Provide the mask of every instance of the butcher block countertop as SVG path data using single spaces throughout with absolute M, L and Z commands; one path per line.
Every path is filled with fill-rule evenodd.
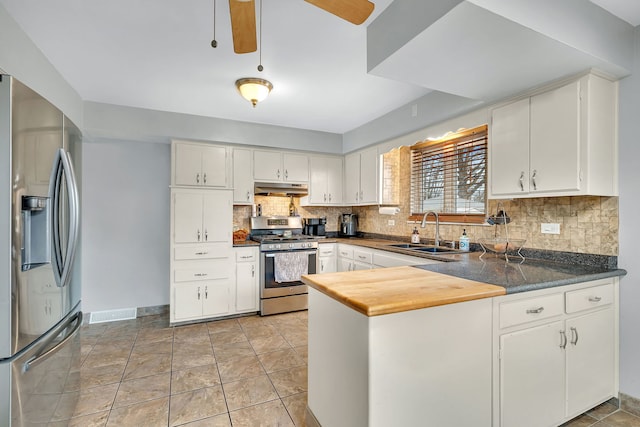
M 407 266 L 401 267 L 310 275 L 301 277 L 304 283 L 317 290 L 367 316 L 375 316 L 407 311 L 503 295 L 507 292 L 504 287 L 489 284 Z

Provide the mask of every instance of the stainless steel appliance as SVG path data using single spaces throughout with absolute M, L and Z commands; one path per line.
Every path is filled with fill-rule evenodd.
M 303 218 L 303 234 L 307 235 L 316 236 L 326 236 L 326 217 L 322 217 L 318 218 Z
M 302 222 L 300 217 L 275 216 L 251 217 L 251 239 L 260 242 L 260 315 L 266 315 L 308 309 L 308 293 L 307 286 L 299 279 L 303 275 L 316 273 L 318 260 L 317 253 L 318 243 L 316 238 L 302 234 Z
M 345 214 L 341 214 L 340 222 L 339 235 L 343 237 L 355 237 L 357 234 L 357 214 L 351 214 L 347 213 Z
M 12 77 L 0 74 L 0 427 L 13 426 L 53 425 L 71 418 L 79 392 L 80 382 L 80 351 L 79 330 L 82 323 L 79 272 L 74 268 L 79 226 L 79 207 L 78 192 L 70 152 L 81 149 L 79 131 L 57 108 Z

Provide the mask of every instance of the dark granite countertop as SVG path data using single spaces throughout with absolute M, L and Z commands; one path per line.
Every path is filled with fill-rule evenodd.
M 538 259 L 527 259 L 523 261 L 519 258 L 513 257 L 507 262 L 504 257 L 500 257 L 490 254 L 486 254 L 480 258 L 481 253 L 475 252 L 463 257 L 459 257 L 455 262 L 451 262 L 414 266 L 422 269 L 467 279 L 505 287 L 507 294 L 536 290 L 594 280 L 625 275 L 626 271 L 622 269 L 603 266 L 597 266 L 565 263 Z

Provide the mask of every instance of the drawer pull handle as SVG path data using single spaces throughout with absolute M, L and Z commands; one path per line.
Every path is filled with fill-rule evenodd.
M 194 254 L 199 255 L 205 255 L 209 253 L 207 251 L 203 251 L 201 252 L 197 252 Z
M 541 313 L 544 309 L 542 306 L 535 309 L 527 309 L 526 312 L 528 314 L 537 314 Z
M 366 256 L 359 255 L 358 258 L 364 260 L 366 259 Z
M 592 302 L 596 303 L 601 301 L 602 299 L 601 297 L 597 296 L 592 296 L 588 298 L 589 303 L 590 302 Z
M 570 329 L 572 334 L 572 339 L 571 344 L 576 346 L 579 338 L 577 330 L 575 327 L 571 327 Z
M 561 342 L 560 347 L 561 349 L 565 349 L 567 344 L 567 338 L 564 330 L 560 331 L 561 338 Z
M 207 276 L 207 273 L 195 273 L 194 276 L 197 277 L 203 277 Z

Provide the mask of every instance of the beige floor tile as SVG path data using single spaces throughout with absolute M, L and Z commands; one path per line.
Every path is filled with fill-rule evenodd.
M 125 348 L 113 347 L 106 345 L 101 345 L 99 344 L 94 346 L 91 352 L 86 357 L 82 366 L 88 368 L 96 368 L 109 365 L 119 364 L 127 361 L 131 352 L 131 347 Z
M 239 357 L 248 356 L 255 356 L 255 352 L 253 348 L 248 341 L 241 341 L 232 343 L 218 344 L 214 345 L 214 354 L 217 361 L 220 362 Z
M 586 414 L 598 420 L 600 420 L 618 410 L 618 407 L 608 402 L 605 402 L 586 412 Z
M 166 353 L 171 354 L 173 351 L 173 339 L 167 339 L 169 340 L 150 342 L 136 342 L 132 350 L 132 354 L 155 354 Z
M 241 326 L 237 319 L 224 319 L 226 320 L 213 321 L 206 324 L 210 334 L 215 333 L 230 331 L 241 331 Z
M 196 341 L 201 340 L 209 334 L 209 332 L 206 323 L 200 323 L 196 324 L 176 327 L 174 330 L 174 340 L 179 341 Z
M 253 316 L 248 316 L 242 317 L 237 319 L 238 322 L 243 328 L 260 326 L 268 324 L 271 324 L 269 317 L 263 317 L 255 315 Z
M 119 386 L 119 383 L 95 387 L 89 389 L 81 390 L 80 394 L 74 414 L 75 417 L 96 413 L 111 409 Z
M 230 411 L 247 407 L 277 399 L 279 398 L 269 378 L 265 375 L 260 376 L 224 384 L 223 389 L 228 407 Z
M 268 374 L 268 375 L 281 398 L 295 394 L 298 394 L 307 391 L 307 366 L 301 366 L 293 368 L 275 372 Z
M 136 341 L 136 345 L 141 344 L 147 344 L 161 342 L 172 341 L 173 339 L 174 333 L 173 329 L 143 329 L 138 333 Z
M 286 409 L 280 399 L 230 412 L 233 427 L 272 427 L 276 426 L 283 427 L 295 427 Z
M 291 348 L 290 344 L 279 334 L 268 336 L 269 337 L 258 338 L 250 340 L 251 345 L 257 354 L 258 354 L 284 349 Z
M 166 426 L 169 412 L 169 397 L 144 402 L 111 410 L 106 427 L 122 427 L 126 426 L 145 427 L 153 427 Z
M 249 340 L 254 340 L 259 338 L 263 338 L 276 335 L 279 335 L 279 333 L 273 325 L 269 324 L 259 325 L 253 326 L 243 327 L 244 332 L 246 336 Z
M 219 361 L 218 366 L 221 379 L 223 384 L 242 379 L 263 375 L 265 372 L 261 364 L 256 356 L 244 356 L 224 361 Z
M 608 427 L 640 427 L 640 418 L 623 411 L 618 411 L 606 417 L 598 423 L 598 427 L 602 423 Z
M 205 388 L 171 396 L 170 407 L 170 416 L 169 425 L 174 426 L 211 417 L 217 415 L 225 413 L 227 409 L 221 385 Z
M 172 358 L 171 354 L 132 354 L 126 367 L 123 379 L 126 380 L 159 374 L 171 371 L 171 364 Z
M 97 367 L 82 367 L 80 373 L 80 378 L 81 388 L 84 389 L 114 383 L 119 383 L 122 379 L 126 366 L 126 362 L 125 361 L 115 364 Z
M 211 364 L 183 370 L 174 370 L 171 375 L 171 394 L 176 394 L 221 384 L 220 378 L 216 364 Z
M 107 421 L 110 411 L 104 411 L 98 413 L 77 417 L 67 420 L 55 423 L 48 424 L 48 427 L 103 427 L 106 425 Z
M 234 343 L 249 341 L 247 337 L 242 330 L 231 330 L 229 331 L 216 332 L 210 334 L 210 339 L 214 346 L 219 345 Z
M 180 427 L 231 427 L 231 423 L 230 418 L 228 413 L 224 413 L 219 415 L 201 420 L 195 421 L 190 423 L 184 424 Z
M 594 425 L 597 421 L 596 419 L 585 414 L 583 414 L 561 425 L 561 427 L 589 427 Z
M 216 360 L 214 356 L 213 349 L 210 349 L 207 353 L 199 352 L 189 353 L 191 352 L 182 352 L 178 353 L 174 352 L 172 366 L 172 370 L 182 370 L 200 366 L 216 364 Z
M 168 372 L 162 374 L 144 377 L 122 382 L 117 392 L 113 407 L 116 408 L 136 404 L 145 401 L 153 400 L 168 396 L 170 391 L 171 378 L 171 374 Z
M 306 364 L 291 347 L 283 350 L 279 350 L 271 352 L 259 354 L 258 357 L 264 368 L 267 373 L 271 373 L 279 370 L 288 369 Z
M 308 345 L 308 334 L 305 332 L 283 332 L 282 334 L 285 339 L 292 347 L 304 346 Z
M 308 364 L 308 346 L 304 345 L 305 346 L 300 346 L 294 347 L 294 349 L 299 356 L 305 361 L 305 364 Z
M 296 427 L 306 427 L 305 418 L 305 414 L 307 403 L 307 392 L 281 398 L 286 408 Z

